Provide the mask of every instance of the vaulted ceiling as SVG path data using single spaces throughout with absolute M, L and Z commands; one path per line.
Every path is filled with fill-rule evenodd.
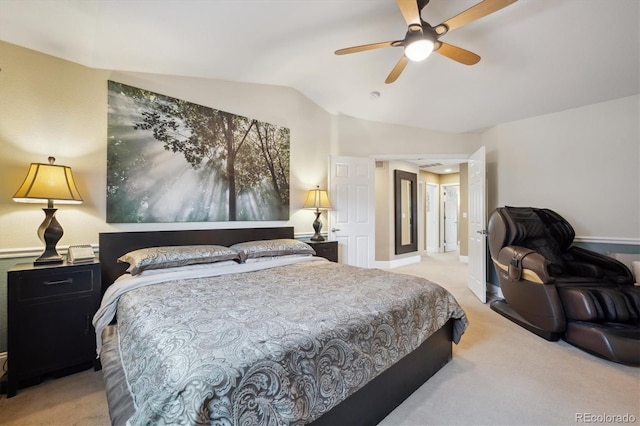
M 634 0 L 521 0 L 497 12 L 448 33 L 441 40 L 481 55 L 481 61 L 473 66 L 462 65 L 436 53 L 420 63 L 410 63 L 395 83 L 384 84 L 385 78 L 402 55 L 402 47 L 392 47 L 336 57 L 334 50 L 355 45 L 403 39 L 407 27 L 395 0 L 96 0 L 0 0 L 0 40 L 92 67 L 115 70 L 170 74 L 293 87 L 331 113 L 371 120 L 450 132 L 476 132 L 498 124 L 640 93 L 640 1 Z M 421 13 L 423 19 L 433 26 L 476 4 L 481 0 L 431 0 Z

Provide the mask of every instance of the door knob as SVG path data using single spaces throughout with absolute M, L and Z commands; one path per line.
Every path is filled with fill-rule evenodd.
M 340 231 L 340 229 L 338 228 L 332 228 L 331 231 L 334 232 Z

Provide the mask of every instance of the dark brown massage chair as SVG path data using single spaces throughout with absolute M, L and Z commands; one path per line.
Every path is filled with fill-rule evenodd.
M 575 233 L 571 225 L 558 214 L 548 209 L 524 207 L 503 207 L 495 210 L 490 216 L 488 226 L 490 252 L 505 300 L 497 300 L 490 305 L 492 309 L 527 329 L 548 340 L 555 341 L 561 338 L 580 349 L 612 361 L 628 365 L 640 366 L 640 287 L 634 286 L 631 272 L 625 265 L 610 257 L 572 245 Z

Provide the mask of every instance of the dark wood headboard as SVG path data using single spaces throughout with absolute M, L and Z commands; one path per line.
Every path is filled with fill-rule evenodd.
M 242 242 L 257 240 L 263 240 L 294 237 L 294 227 L 270 227 L 265 228 L 212 229 L 200 230 L 152 231 L 99 233 L 99 256 L 101 268 L 102 292 L 127 270 L 128 264 L 116 262 L 118 258 L 130 251 L 147 247 L 211 244 L 227 246 Z

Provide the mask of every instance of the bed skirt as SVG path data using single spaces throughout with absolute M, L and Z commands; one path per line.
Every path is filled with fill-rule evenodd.
M 105 384 L 110 418 L 113 425 L 125 425 L 127 421 L 135 412 L 135 407 L 128 387 L 119 353 L 117 325 L 110 325 L 105 328 L 102 333 L 102 340 L 103 344 L 100 356 Z

